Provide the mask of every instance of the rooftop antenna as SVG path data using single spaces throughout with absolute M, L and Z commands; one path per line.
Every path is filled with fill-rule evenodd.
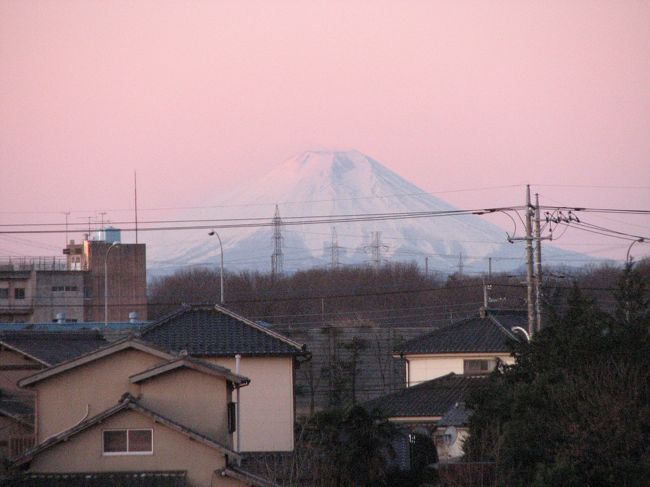
M 275 206 L 275 213 L 272 221 L 273 231 L 274 252 L 271 257 L 272 269 L 272 276 L 273 280 L 283 273 L 283 254 L 282 245 L 283 239 L 281 231 L 282 221 L 280 217 L 279 208 L 277 204 Z
M 134 200 L 135 222 L 135 242 L 137 245 L 138 241 L 138 212 L 137 191 L 137 173 L 134 169 Z
M 66 211 L 68 212 L 64 212 L 65 218 L 65 246 L 67 247 L 69 241 L 68 238 L 68 220 L 70 213 L 70 211 Z

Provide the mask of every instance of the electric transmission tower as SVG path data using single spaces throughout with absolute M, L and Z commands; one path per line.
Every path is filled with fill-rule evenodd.
M 389 248 L 381 243 L 381 231 L 375 231 L 371 233 L 372 237 L 372 244 L 365 248 L 370 251 L 371 255 L 371 263 L 376 270 L 379 270 L 382 261 L 381 254 L 382 250 L 386 250 Z
M 333 226 L 331 230 L 331 243 L 330 247 L 331 261 L 331 269 L 337 269 L 339 265 L 339 248 L 336 227 Z
M 272 222 L 273 228 L 273 234 L 274 250 L 271 257 L 272 271 L 272 278 L 274 279 L 283 273 L 283 252 L 282 247 L 283 239 L 281 230 L 282 222 L 279 211 L 278 205 L 276 203 L 275 212 Z

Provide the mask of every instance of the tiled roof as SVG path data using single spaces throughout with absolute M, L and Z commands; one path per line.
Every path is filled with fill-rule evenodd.
M 19 456 L 11 460 L 12 466 L 17 467 L 30 462 L 36 456 L 48 449 L 92 427 L 125 410 L 133 410 L 151 418 L 155 422 L 177 431 L 198 442 L 218 450 L 232 458 L 239 459 L 240 455 L 213 438 L 198 432 L 158 413 L 142 405 L 127 392 L 116 405 L 52 437 L 24 452 Z
M 478 388 L 486 387 L 486 376 L 470 376 L 451 373 L 450 374 L 380 397 L 364 403 L 364 407 L 369 410 L 377 409 L 384 415 L 388 417 L 441 417 L 456 403 L 464 401 L 469 392 Z
M 4 322 L 0 322 L 0 331 L 13 331 L 22 330 L 45 331 L 68 331 L 91 330 L 121 330 L 125 331 L 132 330 L 138 330 L 150 323 L 150 321 L 142 321 L 132 322 L 128 321 L 114 322 L 98 322 L 68 322 L 64 323 L 52 322 L 24 323 Z
M 395 350 L 394 353 L 413 354 L 458 353 L 480 353 L 484 352 L 493 353 L 499 352 L 506 353 L 510 351 L 507 345 L 508 341 L 519 339 L 511 331 L 512 327 L 525 325 L 527 317 L 518 311 L 504 312 L 496 312 L 488 311 L 485 317 L 469 318 L 435 330 L 430 333 L 406 342 Z
M 175 370 L 179 368 L 186 368 L 198 371 L 207 374 L 215 376 L 222 377 L 231 382 L 238 385 L 243 384 L 245 385 L 251 383 L 249 378 L 233 373 L 230 369 L 199 359 L 188 356 L 182 356 L 154 366 L 144 371 L 132 375 L 129 378 L 132 383 L 138 383 Z
M 183 487 L 187 485 L 185 471 L 157 471 L 155 472 L 113 472 L 63 473 L 29 473 L 10 477 L 0 482 L 1 487 L 89 487 Z
M 34 409 L 31 403 L 32 398 L 11 396 L 3 393 L 0 397 L 0 415 L 8 417 L 25 424 L 31 426 L 33 422 Z
M 105 342 L 105 345 L 86 353 L 39 371 L 32 375 L 22 378 L 18 382 L 19 387 L 26 387 L 38 382 L 88 363 L 127 349 L 135 349 L 143 351 L 167 360 L 171 360 L 177 357 L 175 355 L 163 350 L 151 343 L 128 336 L 120 340 L 113 342 Z
M 240 481 L 254 487 L 280 487 L 279 485 L 273 482 L 234 465 L 230 465 L 216 471 L 215 473 L 223 477 L 229 477 Z
M 443 416 L 437 423 L 437 426 L 463 426 L 467 424 L 471 415 L 471 411 L 466 408 L 464 402 L 458 402 L 451 407 Z
M 42 331 L 23 330 L 19 331 L 5 331 L 0 334 L 0 344 L 32 358 L 46 366 L 51 366 L 68 360 L 104 346 L 108 343 L 98 331 Z
M 179 311 L 161 319 L 145 328 L 140 337 L 170 351 L 179 352 L 185 350 L 188 354 L 198 356 L 231 356 L 238 354 L 247 356 L 254 355 L 295 355 L 303 353 L 303 346 L 277 333 L 219 306 L 195 306 L 186 306 Z

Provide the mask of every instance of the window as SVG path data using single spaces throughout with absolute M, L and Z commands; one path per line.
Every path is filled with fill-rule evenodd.
M 124 429 L 120 430 L 105 430 L 103 433 L 103 455 L 144 455 L 153 453 L 152 436 L 154 432 L 150 429 Z
M 22 300 L 25 299 L 25 288 L 15 288 L 14 291 L 14 298 L 18 300 Z
M 474 375 L 479 374 L 487 374 L 493 371 L 496 365 L 496 360 L 478 359 L 480 360 L 464 360 L 464 374 L 470 374 Z
M 76 292 L 78 289 L 78 287 L 76 286 L 65 286 L 65 291 L 74 292 Z
M 52 286 L 52 292 L 57 292 L 64 291 L 64 287 L 62 286 Z
M 8 299 L 9 295 L 9 291 L 8 288 L 0 288 L 0 299 Z

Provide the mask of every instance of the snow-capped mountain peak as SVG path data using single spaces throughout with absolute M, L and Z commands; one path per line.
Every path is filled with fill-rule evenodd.
M 281 226 L 284 269 L 290 271 L 318 266 L 328 266 L 335 262 L 342 266 L 378 262 L 414 261 L 422 264 L 427 257 L 430 269 L 446 273 L 456 272 L 461 256 L 466 270 L 485 271 L 489 257 L 493 257 L 493 270 L 509 270 L 521 266 L 524 258 L 524 247 L 506 243 L 505 231 L 475 215 L 417 218 L 379 221 L 356 221 L 333 224 L 285 225 Z M 219 200 L 207 204 L 220 206 L 203 217 L 220 218 L 258 218 L 271 220 L 278 204 L 281 218 L 454 210 L 451 205 L 427 193 L 377 161 L 356 150 L 346 151 L 314 150 L 300 154 L 272 167 L 268 173 L 233 191 Z M 231 271 L 249 269 L 268 271 L 271 267 L 271 255 L 274 250 L 273 227 L 265 226 L 225 229 L 219 232 L 223 241 L 226 266 Z M 203 240 L 178 252 L 168 252 L 163 259 L 182 265 L 215 262 L 217 250 L 213 242 Z

